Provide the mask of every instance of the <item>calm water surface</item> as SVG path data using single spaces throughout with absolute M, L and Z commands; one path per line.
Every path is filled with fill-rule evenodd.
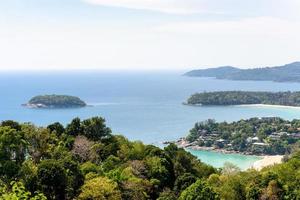
M 287 119 L 300 118 L 300 110 L 287 108 L 239 107 L 224 106 L 212 107 L 193 107 L 181 105 L 189 95 L 196 92 L 207 91 L 234 90 L 273 91 L 300 90 L 300 83 L 283 83 L 244 81 L 236 81 L 218 80 L 210 78 L 191 78 L 181 76 L 182 72 L 113 72 L 82 71 L 78 72 L 30 72 L 18 73 L 4 72 L 0 74 L 0 89 L 1 93 L 0 104 L 0 120 L 11 119 L 24 122 L 32 122 L 38 125 L 45 125 L 57 121 L 65 124 L 75 117 L 86 118 L 94 116 L 103 116 L 114 133 L 120 133 L 132 140 L 140 140 L 149 144 L 159 144 L 163 141 L 175 140 L 186 135 L 196 122 L 211 118 L 220 121 L 233 121 L 252 117 L 277 116 Z M 26 102 L 33 96 L 40 94 L 55 94 L 66 94 L 78 96 L 94 107 L 89 107 L 77 109 L 30 109 L 19 106 Z M 226 161 L 230 161 L 243 168 L 250 165 L 259 158 L 250 156 L 232 155 L 226 155 L 218 153 L 197 151 L 191 151 L 203 161 L 218 167 Z

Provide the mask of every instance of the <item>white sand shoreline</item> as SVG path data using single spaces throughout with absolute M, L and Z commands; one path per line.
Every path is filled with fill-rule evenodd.
M 242 105 L 235 105 L 235 107 L 265 107 L 274 108 L 278 108 L 293 109 L 300 109 L 300 107 L 294 106 L 277 105 L 266 104 L 246 104 Z
M 253 168 L 257 170 L 260 170 L 265 167 L 270 166 L 277 164 L 283 163 L 282 162 L 283 156 L 281 155 L 276 155 L 274 156 L 263 156 L 263 158 L 262 159 L 255 162 L 253 164 L 250 168 Z
M 187 141 L 181 140 L 181 142 L 176 142 L 177 146 L 178 146 L 185 149 L 189 149 L 197 151 L 208 151 L 225 154 L 237 154 L 247 156 L 254 156 L 260 159 L 254 162 L 247 168 L 245 170 L 251 169 L 260 170 L 265 167 L 275 165 L 273 164 L 278 164 L 282 163 L 283 157 L 285 156 L 281 155 L 255 155 L 244 153 L 233 151 L 229 151 L 222 149 L 215 149 L 211 147 L 205 147 L 193 146 L 189 146 Z

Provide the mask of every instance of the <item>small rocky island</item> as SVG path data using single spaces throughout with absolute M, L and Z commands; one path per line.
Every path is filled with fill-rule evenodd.
M 34 97 L 30 99 L 28 103 L 22 105 L 27 107 L 30 108 L 78 108 L 87 106 L 87 105 L 84 101 L 79 98 L 74 96 L 64 95 L 58 95 L 52 94 L 54 95 L 39 95 Z
M 242 91 L 220 91 L 218 92 L 209 92 L 197 93 L 190 96 L 185 104 L 190 105 L 216 106 L 239 105 L 263 104 L 270 105 L 291 106 L 300 107 L 300 92 L 264 92 Z

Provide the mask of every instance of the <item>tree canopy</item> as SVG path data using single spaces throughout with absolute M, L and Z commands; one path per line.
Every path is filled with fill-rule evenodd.
M 79 98 L 74 96 L 64 95 L 58 95 L 52 94 L 54 95 L 39 95 L 34 97 L 29 100 L 28 104 L 25 104 L 26 106 L 40 108 L 67 108 L 78 107 L 82 107 L 86 106 L 86 103 Z
M 0 123 L 0 199 L 13 199 L 42 200 L 46 199 L 63 200 L 81 199 L 142 200 L 154 199 L 165 200 L 188 199 L 192 200 L 203 199 L 223 199 L 227 200 L 238 199 L 297 199 L 300 194 L 300 178 L 299 174 L 300 166 L 300 154 L 296 152 L 285 158 L 285 163 L 266 168 L 259 172 L 254 170 L 241 171 L 229 164 L 222 169 L 216 169 L 202 162 L 183 149 L 171 144 L 162 149 L 152 145 L 146 145 L 139 141 L 132 142 L 119 135 L 113 135 L 102 117 L 97 117 L 81 121 L 78 117 L 65 127 L 57 123 L 44 127 L 37 127 L 31 124 L 21 124 L 17 122 Z
M 186 140 L 190 145 L 210 147 L 231 151 L 242 152 L 257 155 L 265 154 L 270 155 L 285 154 L 289 154 L 294 146 L 300 141 L 300 120 L 294 120 L 290 121 L 275 117 L 267 117 L 263 118 L 252 118 L 245 120 L 241 120 L 229 123 L 227 122 L 217 122 L 211 119 L 196 123 L 187 136 Z
M 187 99 L 187 104 L 192 105 L 226 105 L 224 106 L 231 105 L 236 105 L 259 104 L 279 105 L 288 106 L 300 106 L 300 92 L 264 92 L 242 91 L 220 91 L 216 92 L 208 92 L 198 93 L 194 94 Z

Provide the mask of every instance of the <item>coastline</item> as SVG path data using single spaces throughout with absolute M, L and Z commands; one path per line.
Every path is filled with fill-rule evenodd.
M 217 148 L 213 147 L 209 147 L 194 145 L 186 141 L 185 139 L 181 138 L 181 139 L 175 142 L 174 142 L 177 146 L 181 148 L 195 150 L 204 151 L 208 151 L 220 153 L 227 154 L 238 154 L 243 155 L 256 156 L 260 157 L 267 156 L 269 155 L 259 154 L 253 154 L 249 152 L 242 152 L 231 150 Z M 168 142 L 171 143 L 173 142 Z M 165 144 L 167 144 L 166 142 Z
M 182 105 L 194 107 L 213 107 L 211 106 L 216 107 L 258 107 L 275 108 L 292 109 L 300 109 L 300 106 L 294 106 L 280 105 L 264 104 L 248 104 L 232 105 L 211 105 L 195 104 L 191 104 L 184 102 L 183 101 Z
M 292 106 L 280 105 L 264 104 L 244 104 L 242 105 L 232 105 L 235 107 L 265 107 L 274 108 L 278 108 L 293 109 L 300 109 L 300 107 L 298 106 Z
M 245 169 L 245 170 L 252 169 L 259 171 L 265 167 L 271 166 L 273 165 L 282 163 L 283 155 L 258 155 L 252 154 L 245 152 L 230 151 L 222 149 L 217 149 L 210 147 L 201 147 L 194 146 L 190 147 L 185 147 L 185 149 L 189 149 L 197 151 L 203 151 L 214 152 L 224 154 L 234 154 L 248 156 L 252 156 L 259 157 L 260 159 L 254 162 L 252 165 Z
M 244 170 L 253 169 L 257 170 L 259 171 L 265 167 L 275 165 L 273 164 L 278 164 L 282 163 L 283 155 L 269 155 L 259 154 L 261 155 L 254 154 L 247 152 L 241 152 L 230 150 L 214 148 L 215 147 L 203 147 L 195 145 L 193 145 L 189 143 L 185 140 L 181 139 L 175 143 L 177 146 L 182 148 L 187 149 L 198 151 L 203 151 L 220 153 L 225 154 L 235 154 L 249 156 L 254 156 L 260 158 L 260 159 L 256 161 L 251 165 L 247 168 Z
M 263 156 L 263 158 L 262 159 L 255 162 L 253 164 L 250 168 L 251 170 L 251 168 L 259 171 L 265 167 L 270 166 L 277 164 L 283 163 L 282 162 L 282 160 L 284 156 L 280 155 L 277 155 L 273 156 Z
M 245 152 L 232 151 L 224 149 L 218 149 L 213 147 L 209 147 L 193 146 L 190 146 L 186 147 L 181 147 L 184 148 L 194 150 L 203 151 L 207 151 L 220 153 L 227 154 L 235 154 L 255 156 L 263 156 L 261 155 L 256 155 Z
M 28 104 L 22 104 L 20 105 L 26 108 L 33 109 L 74 109 L 88 107 L 93 107 L 92 105 L 78 106 L 64 106 L 60 107 L 54 106 L 50 106 L 42 104 L 32 104 L 26 103 Z

